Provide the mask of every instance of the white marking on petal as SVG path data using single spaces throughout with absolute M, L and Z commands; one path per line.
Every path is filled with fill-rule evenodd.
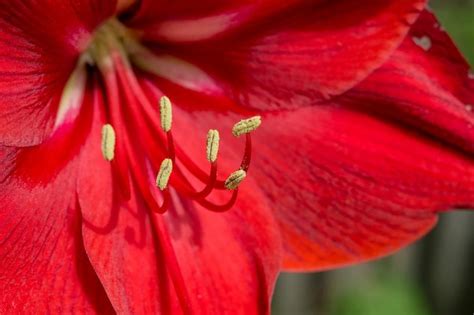
M 143 50 L 131 56 L 133 63 L 143 70 L 154 74 L 191 90 L 210 94 L 223 92 L 214 80 L 202 70 L 196 66 L 184 60 L 168 55 L 154 55 L 153 53 Z
M 427 36 L 423 36 L 421 37 L 414 37 L 412 38 L 414 43 L 418 46 L 422 48 L 423 50 L 428 51 L 430 50 L 432 46 L 432 42 L 430 38 Z
M 79 61 L 75 69 L 72 73 L 69 79 L 65 84 L 59 104 L 55 122 L 55 129 L 64 124 L 73 120 L 76 118 L 83 100 L 87 78 L 86 64 L 89 60 L 89 57 L 86 53 Z
M 157 35 L 171 41 L 179 42 L 198 41 L 208 39 L 213 37 L 220 33 L 221 33 L 230 28 L 235 24 L 236 18 L 239 14 L 237 13 L 231 13 L 229 14 L 224 14 L 213 16 L 197 19 L 178 20 L 166 21 L 160 24 L 157 29 Z
M 472 112 L 474 108 L 474 106 L 470 104 L 466 104 L 465 107 L 465 108 L 468 112 Z

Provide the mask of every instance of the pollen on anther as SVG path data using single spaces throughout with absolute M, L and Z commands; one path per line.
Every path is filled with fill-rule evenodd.
M 220 137 L 219 132 L 216 130 L 212 129 L 208 131 L 207 137 L 206 148 L 207 160 L 212 163 L 216 161 L 217 159 L 219 149 L 219 145 Z
M 172 122 L 172 106 L 171 102 L 169 98 L 165 96 L 162 96 L 160 100 L 160 113 L 161 127 L 165 132 L 169 132 L 171 130 Z
M 235 124 L 232 130 L 233 135 L 237 137 L 241 136 L 241 135 L 249 133 L 257 129 L 261 124 L 261 117 L 259 116 L 255 116 L 241 121 Z
M 105 124 L 102 128 L 102 138 L 101 146 L 102 154 L 105 160 L 110 161 L 112 161 L 114 157 L 115 151 L 116 136 L 114 128 L 109 124 Z
M 156 185 L 160 190 L 164 190 L 167 187 L 169 179 L 173 169 L 173 164 L 171 159 L 167 158 L 162 161 L 156 180 Z
M 246 175 L 247 175 L 245 171 L 241 169 L 238 170 L 229 175 L 225 182 L 225 187 L 230 190 L 234 190 L 238 188 L 241 183 L 246 177 Z

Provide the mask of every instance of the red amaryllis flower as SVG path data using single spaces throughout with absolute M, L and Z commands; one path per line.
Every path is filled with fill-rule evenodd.
M 271 292 L 279 270 L 321 270 L 376 258 L 390 253 L 420 237 L 434 226 L 438 212 L 453 208 L 474 206 L 474 153 L 473 79 L 464 60 L 421 0 L 321 1 L 317 0 L 191 1 L 144 0 L 128 3 L 92 0 L 13 0 L 0 3 L 0 285 L 0 309 L 2 313 L 62 313 L 257 314 L 268 314 Z

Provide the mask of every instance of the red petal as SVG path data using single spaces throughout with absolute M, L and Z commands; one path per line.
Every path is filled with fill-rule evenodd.
M 0 240 L 0 285 L 2 289 L 0 296 L 0 309 L 3 314 L 32 314 L 41 311 L 55 314 L 74 313 L 91 313 L 112 314 L 113 310 L 101 285 L 96 276 L 84 251 L 81 235 L 81 218 L 77 204 L 75 188 L 78 160 L 60 137 L 56 136 L 37 147 L 19 150 L 0 148 Z
M 456 207 L 474 207 L 474 167 L 473 160 L 417 133 L 359 112 L 332 106 L 316 106 L 296 111 L 264 116 L 262 127 L 255 132 L 253 161 L 250 168 L 249 177 L 255 179 L 258 184 L 253 190 L 263 189 L 283 230 L 286 254 L 284 268 L 297 270 L 326 269 L 376 258 L 393 252 L 425 234 L 436 222 L 437 212 Z M 200 112 L 180 122 L 186 111 L 175 109 L 174 127 L 175 141 L 192 152 L 195 160 L 203 160 L 203 153 L 192 149 L 200 142 L 196 135 L 204 135 L 208 128 L 218 128 L 221 133 L 221 145 L 219 163 L 229 172 L 228 164 L 238 168 L 241 146 L 228 137 L 230 126 L 239 118 L 235 115 Z M 186 108 L 194 104 L 181 99 L 176 103 Z M 189 131 L 187 126 L 193 126 L 193 132 Z
M 277 218 L 282 226 L 286 247 L 285 268 L 302 270 L 311 269 L 320 270 L 367 260 L 386 255 L 412 242 L 428 231 L 436 221 L 436 213 L 453 207 L 474 206 L 474 165 L 473 160 L 416 133 L 376 119 L 360 112 L 326 106 L 319 106 L 265 118 L 261 129 L 257 134 L 253 174 L 273 204 Z
M 236 205 L 225 214 L 216 214 L 185 201 L 182 206 L 188 210 L 177 208 L 177 214 L 171 212 L 167 220 L 173 237 L 173 243 L 181 263 L 184 277 L 187 281 L 192 296 L 202 297 L 202 301 L 191 301 L 201 308 L 203 313 L 218 314 L 234 314 L 236 305 L 242 314 L 267 314 L 269 310 L 269 300 L 274 283 L 276 273 L 280 266 L 280 235 L 269 206 L 259 188 L 261 183 L 253 180 L 252 168 L 249 177 L 241 185 Z M 194 114 L 174 106 L 173 133 L 176 141 L 196 163 L 207 168 L 207 162 L 205 156 L 205 137 L 208 129 L 218 127 L 220 132 L 219 167 L 219 177 L 224 177 L 238 167 L 243 154 L 243 143 L 231 135 L 232 122 L 236 121 L 234 115 L 217 116 L 211 112 Z M 229 198 L 223 198 L 221 194 L 213 195 L 213 200 L 219 205 Z M 216 299 L 220 304 L 208 304 Z
M 474 160 L 420 134 L 356 111 L 328 105 L 313 107 L 271 115 L 264 115 L 262 126 L 255 132 L 253 143 L 254 150 L 249 176 L 259 184 L 251 189 L 264 191 L 282 228 L 286 253 L 284 267 L 291 270 L 321 270 L 364 261 L 389 254 L 412 242 L 426 233 L 435 224 L 438 212 L 458 207 L 474 208 Z M 175 110 L 175 140 L 187 149 L 195 147 L 198 142 L 195 134 L 204 134 L 206 129 L 217 128 L 221 131 L 221 144 L 219 164 L 238 166 L 240 145 L 227 137 L 235 115 L 200 112 L 190 117 L 188 121 L 179 121 L 185 114 L 180 110 Z M 194 131 L 180 134 L 179 130 L 186 130 L 188 125 L 193 125 Z M 195 152 L 197 161 L 202 153 Z
M 167 220 L 173 244 L 190 299 L 190 303 L 193 308 L 205 314 L 234 314 L 236 307 L 244 314 L 270 314 L 270 300 L 281 260 L 281 244 L 279 240 L 279 232 L 268 207 L 264 202 L 264 197 L 251 191 L 249 184 L 246 188 L 242 187 L 236 205 L 226 214 L 212 213 L 201 207 L 185 202 L 182 208 L 177 207 L 175 212 L 170 212 Z M 217 199 L 215 203 L 224 203 L 226 199 Z
M 420 134 L 356 111 L 330 106 L 317 106 L 296 111 L 264 116 L 262 126 L 254 134 L 254 151 L 249 176 L 259 184 L 253 190 L 264 190 L 282 228 L 286 253 L 284 268 L 291 270 L 321 270 L 364 261 L 389 254 L 414 241 L 430 230 L 436 221 L 438 212 L 457 207 L 462 208 L 474 208 L 474 160 Z M 221 132 L 220 164 L 238 166 L 240 144 L 232 141 L 227 132 L 237 118 L 232 115 L 200 112 L 186 121 L 178 122 L 184 113 L 175 109 L 175 140 L 187 149 L 192 149 L 199 141 L 195 135 L 202 134 L 209 128 L 218 128 Z M 193 125 L 194 131 L 180 134 L 179 129 L 186 130 L 186 125 Z M 195 159 L 199 160 L 202 153 L 195 151 Z
M 112 175 L 111 163 L 104 160 L 101 153 L 101 127 L 106 123 L 105 119 L 99 111 L 107 107 L 98 90 L 95 97 L 95 101 L 85 105 L 95 109 L 93 124 L 87 142 L 82 151 L 80 171 L 78 181 L 78 194 L 84 222 L 82 230 L 86 251 L 117 313 L 149 314 L 169 305 L 162 300 L 170 284 L 162 266 L 156 263 L 160 256 L 156 253 L 156 241 L 153 235 L 150 221 L 142 201 L 134 193 L 128 202 L 117 199 L 117 186 Z M 122 138 L 119 132 L 118 139 Z
M 248 191 L 244 191 L 240 200 L 230 213 L 216 214 L 188 202 L 181 206 L 179 200 L 173 199 L 176 207 L 163 216 L 152 214 L 143 202 L 139 191 L 135 190 L 129 203 L 114 199 L 117 186 L 113 181 L 110 166 L 102 157 L 100 151 L 100 137 L 101 117 L 96 116 L 88 144 L 84 147 L 79 180 L 79 197 L 84 219 L 83 235 L 87 253 L 117 313 L 137 313 L 180 314 L 182 306 L 191 308 L 195 313 L 218 314 L 233 314 L 236 307 L 246 314 L 264 314 L 269 312 L 269 302 L 280 261 L 280 240 L 272 216 L 263 204 L 257 210 L 252 206 L 261 204 L 263 199 Z M 173 263 L 173 254 L 171 250 L 175 252 L 179 268 Z M 184 278 L 184 283 L 175 279 Z M 101 100 L 96 106 L 101 107 Z M 157 189 L 151 185 L 149 189 Z
M 59 101 L 65 84 L 75 65 L 79 53 L 84 50 L 94 28 L 112 14 L 115 7 L 115 1 L 76 0 L 72 1 L 57 0 L 44 2 L 38 1 L 15 1 L 3 1 L 0 5 L 0 144 L 25 146 L 40 143 L 50 132 L 54 124 Z
M 257 19 L 270 16 L 290 7 L 307 2 L 307 0 L 288 0 L 284 1 L 276 0 L 235 0 L 223 1 L 219 0 L 191 1 L 145 0 L 139 3 L 132 16 L 127 22 L 132 27 L 138 29 L 145 40 L 153 41 L 189 42 L 210 39 L 220 36 L 224 33 L 234 30 Z M 323 0 L 312 0 L 314 4 Z
M 326 2 L 289 10 L 280 16 L 274 17 L 272 21 L 260 24 L 252 24 L 252 29 L 210 43 L 181 47 L 175 46 L 171 52 L 199 66 L 214 77 L 226 94 L 240 105 L 265 110 L 275 110 L 316 104 L 331 96 L 343 93 L 365 78 L 369 73 L 380 66 L 400 43 L 408 31 L 410 23 L 416 19 L 424 1 L 406 1 L 371 1 L 371 5 L 364 5 L 351 1 Z M 171 74 L 163 74 L 165 78 Z
M 469 73 L 469 65 L 460 54 L 449 37 L 441 28 L 440 24 L 432 14 L 425 11 L 401 47 L 394 54 L 386 64 L 376 71 L 363 82 L 344 96 L 339 102 L 347 102 L 352 106 L 369 110 L 388 118 L 397 120 L 430 133 L 442 140 L 459 146 L 474 153 L 474 78 Z
M 424 235 L 435 224 L 438 212 L 455 207 L 474 207 L 474 167 L 472 159 L 421 134 L 357 111 L 321 105 L 291 113 L 282 111 L 279 116 L 265 117 L 263 127 L 266 132 L 257 131 L 255 164 L 251 168 L 251 176 L 256 177 L 272 202 L 284 232 L 286 249 L 285 267 L 289 269 L 325 269 L 375 258 L 388 254 Z M 471 98 L 472 84 L 468 81 L 466 64 L 449 42 L 443 46 L 444 54 L 435 54 L 428 58 L 420 49 L 407 41 L 402 47 L 410 47 L 403 61 L 427 82 L 418 83 L 410 78 L 410 72 L 399 73 L 405 63 L 399 62 L 397 75 L 386 76 L 385 84 L 376 88 L 376 80 L 372 81 L 370 93 L 362 94 L 366 101 L 382 100 L 383 93 L 394 95 L 390 87 L 398 93 L 391 106 L 400 110 L 401 114 L 394 117 L 410 122 L 429 121 L 421 113 L 436 108 L 429 115 L 439 120 L 438 130 L 433 128 L 434 123 L 421 125 L 426 130 L 437 134 L 439 141 L 453 142 L 467 147 L 471 119 L 464 106 Z M 166 93 L 182 107 L 188 109 L 203 108 L 200 104 L 212 99 L 203 97 L 186 99 L 176 85 L 165 86 Z M 230 124 L 228 117 L 200 113 L 187 123 L 197 128 L 213 128 Z M 336 100 L 351 106 L 356 106 L 357 87 Z M 426 84 L 429 98 L 421 100 L 408 89 Z M 195 131 L 185 132 L 179 141 L 193 148 Z M 300 99 L 288 97 L 287 107 L 295 107 L 303 103 Z M 450 99 L 456 99 L 457 111 L 450 108 Z M 404 107 L 418 107 L 420 111 L 402 111 Z M 452 65 L 455 70 L 452 77 L 445 74 Z M 420 68 L 408 62 L 411 58 L 420 63 Z M 408 82 L 401 93 L 396 86 Z M 224 148 L 223 156 L 232 158 L 236 154 L 227 154 Z M 419 23 L 427 24 L 425 14 Z M 448 96 L 448 102 L 439 102 Z M 418 23 L 413 32 L 420 30 Z M 227 100 L 229 107 L 236 105 Z M 275 83 L 275 91 L 281 91 Z M 180 126 L 187 131 L 185 123 Z M 426 72 L 431 79 L 427 80 Z M 450 114 L 443 118 L 444 113 Z

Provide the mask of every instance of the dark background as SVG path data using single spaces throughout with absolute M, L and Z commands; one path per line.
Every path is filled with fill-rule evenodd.
M 283 274 L 278 282 L 275 294 L 273 310 L 273 315 L 432 315 L 474 315 L 474 211 L 443 214 L 438 225 L 426 238 L 390 257 L 377 261 L 335 271 L 311 274 Z M 470 62 L 474 66 L 474 0 L 433 0 L 430 5 L 441 20 L 443 25 L 451 35 Z

